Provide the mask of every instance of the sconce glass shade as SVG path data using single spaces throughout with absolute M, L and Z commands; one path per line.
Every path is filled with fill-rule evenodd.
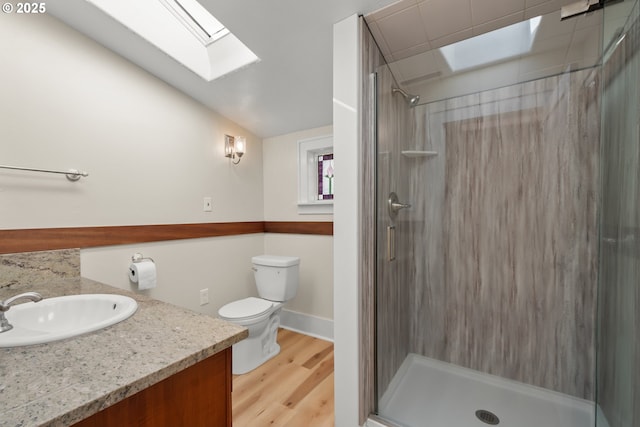
M 234 149 L 234 137 L 229 135 L 225 135 L 225 147 L 224 149 L 225 157 L 231 158 L 233 157 Z
M 246 150 L 246 139 L 242 136 L 238 136 L 234 137 L 229 135 L 225 135 L 225 157 L 233 159 L 237 157 L 237 161 L 232 162 L 237 165 L 244 154 Z
M 242 136 L 236 136 L 235 139 L 235 153 L 240 157 L 245 153 L 246 147 L 246 138 Z

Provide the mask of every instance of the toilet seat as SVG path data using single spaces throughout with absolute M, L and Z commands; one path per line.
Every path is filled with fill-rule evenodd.
M 253 297 L 250 297 L 232 302 L 225 305 L 219 309 L 218 314 L 224 319 L 235 322 L 258 320 L 269 315 L 273 310 L 274 302 L 259 298 Z

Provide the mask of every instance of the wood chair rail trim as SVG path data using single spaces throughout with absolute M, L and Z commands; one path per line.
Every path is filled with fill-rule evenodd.
M 259 233 L 281 233 L 300 234 L 333 235 L 333 222 L 292 222 L 256 221 L 254 222 L 238 222 L 148 225 L 49 228 L 0 230 L 0 254 L 27 252 L 76 248 L 84 248 L 176 240 L 228 236 Z

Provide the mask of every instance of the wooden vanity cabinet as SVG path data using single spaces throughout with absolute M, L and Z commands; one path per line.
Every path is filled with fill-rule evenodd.
M 93 415 L 75 424 L 76 427 L 120 427 L 124 426 L 133 427 L 177 427 L 181 426 L 196 427 L 202 426 L 215 427 L 232 427 L 231 406 L 232 377 L 231 370 L 231 347 L 214 355 Z

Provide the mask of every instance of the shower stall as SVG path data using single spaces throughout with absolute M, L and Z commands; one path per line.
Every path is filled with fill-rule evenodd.
M 493 425 L 527 427 L 640 426 L 640 329 L 635 312 L 640 308 L 640 232 L 640 90 L 638 0 L 626 0 L 604 5 L 602 9 L 560 20 L 560 10 L 469 39 L 392 62 L 386 60 L 365 26 L 362 35 L 364 105 L 374 106 L 364 120 L 371 144 L 365 147 L 365 158 L 374 162 L 371 205 L 376 247 L 370 314 L 373 358 L 362 374 L 373 378 L 363 399 L 373 408 L 369 422 L 392 426 L 459 427 Z

